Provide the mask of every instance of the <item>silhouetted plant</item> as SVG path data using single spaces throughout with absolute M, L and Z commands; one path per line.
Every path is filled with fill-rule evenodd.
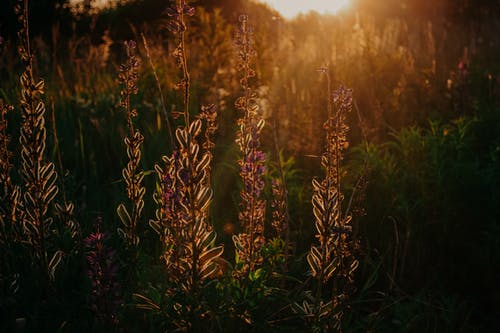
M 19 239 L 22 229 L 20 223 L 20 211 L 22 203 L 20 199 L 20 189 L 12 183 L 11 176 L 11 170 L 13 166 L 11 160 L 12 154 L 9 148 L 10 141 L 10 137 L 7 132 L 8 124 L 7 118 L 7 113 L 12 111 L 13 107 L 5 103 L 0 98 L 0 183 L 2 187 L 0 189 L 0 227 L 1 229 L 0 244 L 7 244 Z
M 329 101 L 335 106 L 335 111 L 329 103 L 328 110 L 329 117 L 324 125 L 326 133 L 326 150 L 320 162 L 325 170 L 325 177 L 321 182 L 313 180 L 314 195 L 312 199 L 315 222 L 319 246 L 312 246 L 307 258 L 312 275 L 317 282 L 314 304 L 310 305 L 305 302 L 302 307 L 305 314 L 312 316 L 317 330 L 341 330 L 341 322 L 345 304 L 353 288 L 353 274 L 359 264 L 354 256 L 353 249 L 354 244 L 351 238 L 352 228 L 350 224 L 351 216 L 343 214 L 341 205 L 343 197 L 340 184 L 341 176 L 341 162 L 343 158 L 343 152 L 349 144 L 346 136 L 348 128 L 345 122 L 346 113 L 350 112 L 352 108 L 352 91 L 342 86 L 334 91 Z M 333 281 L 332 295 L 329 301 L 325 303 L 323 299 L 325 295 L 324 287 L 329 281 Z
M 5 103 L 1 98 L 0 100 L 0 187 L 0 250 L 2 253 L 2 259 L 0 263 L 0 299 L 0 312 L 7 313 L 15 308 L 15 296 L 19 290 L 19 276 L 17 264 L 18 254 L 15 246 L 22 242 L 22 226 L 19 221 L 21 217 L 22 205 L 20 198 L 20 191 L 18 186 L 13 185 L 10 173 L 13 166 L 11 160 L 12 154 L 9 149 L 10 138 L 7 132 L 8 122 L 6 118 L 8 112 L 12 111 L 13 107 Z M 4 325 L 10 325 L 8 321 Z
M 45 123 L 45 105 L 41 98 L 44 92 L 44 81 L 36 79 L 33 70 L 33 56 L 31 50 L 28 23 L 28 0 L 18 3 L 15 8 L 21 27 L 18 34 L 20 42 L 18 49 L 20 57 L 26 69 L 21 76 L 21 108 L 22 122 L 20 138 L 21 148 L 21 174 L 24 181 L 24 217 L 23 222 L 26 234 L 27 241 L 32 248 L 32 255 L 42 273 L 50 279 L 54 279 L 55 270 L 62 259 L 62 251 L 57 251 L 49 256 L 49 248 L 46 243 L 52 227 L 53 219 L 47 213 L 49 206 L 59 191 L 56 184 L 57 174 L 53 163 L 45 161 L 46 134 Z
M 126 112 L 127 125 L 129 132 L 128 136 L 124 140 L 127 152 L 128 162 L 122 173 L 126 186 L 126 192 L 131 204 L 130 212 L 122 202 L 116 210 L 124 228 L 118 228 L 119 233 L 126 241 L 129 246 L 137 246 L 140 239 L 137 230 L 137 226 L 142 214 L 144 206 L 144 197 L 146 189 L 143 185 L 144 172 L 140 169 L 141 157 L 141 148 L 144 138 L 140 131 L 134 127 L 133 118 L 137 117 L 137 110 L 131 106 L 131 97 L 138 93 L 137 83 L 138 77 L 139 60 L 135 54 L 136 45 L 134 41 L 127 41 L 125 45 L 127 56 L 127 60 L 120 68 L 119 80 L 123 87 L 121 94 L 122 99 L 120 104 Z
M 288 195 L 287 191 L 284 185 L 280 179 L 274 179 L 272 182 L 272 193 L 273 199 L 271 205 L 273 209 L 272 216 L 273 217 L 272 224 L 277 237 L 284 238 L 284 234 L 288 228 L 288 217 L 286 196 Z
M 158 206 L 156 213 L 156 220 L 150 222 L 152 228 L 160 234 L 164 250 L 162 257 L 166 265 L 169 279 L 185 292 L 195 294 L 206 280 L 214 277 L 219 268 L 217 262 L 218 257 L 223 253 L 223 247 L 214 245 L 216 235 L 208 221 L 208 209 L 213 195 L 210 187 L 209 178 L 212 146 L 211 141 L 205 141 L 203 149 L 200 149 L 199 139 L 202 129 L 202 119 L 196 119 L 191 123 L 189 113 L 189 74 L 185 56 L 184 35 L 186 28 L 184 21 L 184 15 L 194 15 L 194 9 L 188 5 L 186 1 L 181 0 L 169 8 L 168 15 L 173 18 L 170 27 L 173 32 L 179 35 L 179 43 L 174 53 L 179 67 L 182 71 L 183 76 L 178 86 L 183 89 L 184 105 L 184 127 L 178 128 L 175 133 L 177 142 L 176 149 L 170 157 L 163 156 L 163 166 L 154 165 L 159 178 L 159 187 L 153 198 Z M 210 136 L 213 130 L 212 116 L 207 116 L 206 135 Z M 213 111 L 204 108 L 205 113 Z
M 91 291 L 89 300 L 89 304 L 96 317 L 98 324 L 109 329 L 118 324 L 118 310 L 122 300 L 120 294 L 120 286 L 117 279 L 118 275 L 118 265 L 116 261 L 116 251 L 106 244 L 109 239 L 108 235 L 100 230 L 102 221 L 100 217 L 96 221 L 94 226 L 95 230 L 83 241 L 88 252 L 86 256 L 88 268 L 87 275 L 91 283 Z
M 217 107 L 213 104 L 208 105 L 204 105 L 201 107 L 201 111 L 198 117 L 200 120 L 204 120 L 205 124 L 204 133 L 204 138 L 203 142 L 202 147 L 210 157 L 211 161 L 213 160 L 213 151 L 215 147 L 214 138 L 218 128 L 217 121 Z M 210 163 L 207 167 L 207 171 L 209 176 L 209 182 L 210 184 L 211 166 Z
M 216 261 L 223 251 L 222 246 L 214 246 L 215 234 L 207 220 L 207 212 L 212 196 L 212 191 L 208 182 L 208 174 L 207 170 L 211 160 L 210 155 L 206 152 L 200 152 L 199 144 L 195 142 L 201 131 L 202 124 L 200 120 L 194 120 L 189 129 L 178 128 L 176 132 L 177 141 L 180 151 L 175 151 L 171 157 L 163 157 L 164 166 L 154 165 L 160 179 L 159 189 L 155 195 L 155 200 L 158 205 L 156 220 L 151 222 L 152 227 L 161 235 L 164 248 L 163 258 L 169 271 L 169 277 L 188 291 L 195 292 L 204 280 L 214 276 L 218 268 Z
M 241 198 L 239 220 L 245 232 L 232 236 L 236 249 L 236 273 L 243 276 L 255 271 L 263 262 L 261 250 L 265 243 L 264 232 L 265 208 L 265 201 L 260 198 L 265 185 L 263 177 L 266 171 L 265 165 L 266 155 L 260 149 L 260 133 L 266 123 L 258 113 L 259 108 L 256 97 L 249 80 L 255 76 L 255 72 L 251 67 L 255 54 L 252 44 L 252 34 L 251 29 L 248 25 L 248 18 L 245 14 L 239 17 L 240 25 L 236 41 L 238 52 L 239 61 L 237 66 L 242 75 L 240 83 L 244 94 L 236 100 L 235 107 L 243 114 L 238 121 L 239 129 L 236 140 L 242 156 L 238 162 L 240 169 L 240 176 L 242 180 L 242 189 L 240 193 Z
M 162 247 L 162 259 L 165 265 L 167 274 L 167 283 L 164 295 L 167 299 L 165 305 L 158 299 L 153 299 L 141 294 L 135 294 L 139 307 L 165 316 L 168 321 L 167 327 L 173 327 L 179 330 L 193 330 L 212 316 L 207 306 L 204 296 L 208 281 L 214 278 L 220 269 L 218 262 L 224 247 L 215 245 L 216 235 L 208 221 L 208 211 L 213 195 L 210 185 L 210 169 L 213 145 L 212 136 L 216 129 L 214 106 L 203 107 L 199 118 L 191 121 L 189 106 L 190 95 L 190 82 L 184 40 L 185 26 L 184 15 L 194 15 L 194 10 L 185 0 L 179 0 L 166 11 L 170 19 L 168 27 L 177 37 L 178 44 L 174 51 L 174 56 L 183 76 L 177 86 L 183 93 L 183 125 L 175 131 L 175 148 L 171 155 L 162 157 L 162 164 L 155 164 L 155 170 L 158 177 L 157 190 L 154 194 L 154 200 L 157 205 L 155 220 L 150 220 L 150 225 L 160 236 Z M 204 139 L 200 138 L 203 127 L 203 120 L 205 120 L 205 130 Z

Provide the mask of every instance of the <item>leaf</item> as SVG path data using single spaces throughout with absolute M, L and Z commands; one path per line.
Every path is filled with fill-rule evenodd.
M 200 119 L 196 119 L 196 120 L 192 122 L 189 128 L 189 132 L 193 138 L 197 137 L 201 131 L 202 123 Z
M 119 217 L 124 226 L 128 227 L 132 225 L 132 220 L 124 204 L 122 202 L 117 208 L 116 210 Z
M 314 207 L 320 210 L 321 214 L 323 214 L 325 209 L 322 197 L 318 195 L 313 195 L 312 202 Z
M 311 249 L 307 256 L 307 260 L 310 267 L 312 271 L 312 276 L 316 276 L 320 273 L 321 265 L 321 255 L 319 251 L 315 246 L 311 246 Z
M 149 223 L 150 227 L 157 233 L 160 235 L 161 235 L 161 229 L 160 225 L 158 221 L 150 220 Z
M 233 235 L 232 239 L 234 244 L 237 251 L 243 251 L 243 245 L 242 245 L 240 240 L 238 236 L 239 235 Z
M 122 237 L 124 239 L 128 238 L 127 237 L 126 232 L 121 228 L 117 228 L 117 231 L 120 237 Z
M 43 93 L 44 87 L 44 80 L 40 80 L 39 82 L 35 84 L 34 90 L 37 90 Z
M 333 275 L 337 269 L 338 265 L 338 259 L 336 258 L 334 258 L 328 265 L 325 269 L 324 276 L 324 282 L 326 283 Z
M 249 277 L 250 281 L 257 281 L 262 277 L 263 277 L 265 273 L 264 269 L 260 268 L 254 271 L 250 272 Z
M 215 243 L 216 237 L 216 233 L 214 232 L 205 232 L 205 234 L 200 236 L 201 239 L 200 242 L 205 247 L 209 247 L 214 245 Z
M 196 166 L 196 172 L 199 173 L 208 167 L 211 161 L 211 158 L 209 154 L 204 154 L 202 158 L 198 163 Z
M 313 211 L 317 219 L 317 221 L 315 224 L 316 229 L 318 233 L 318 235 L 324 236 L 326 233 L 326 231 L 322 221 L 322 216 L 318 216 L 316 215 L 317 213 L 315 209 L 313 209 Z
M 264 119 L 260 119 L 257 125 L 258 132 L 259 131 L 261 131 L 265 125 L 265 121 Z
M 222 246 L 218 246 L 210 249 L 206 251 L 203 251 L 199 258 L 200 264 L 203 266 L 207 265 L 212 262 L 217 258 L 221 256 L 223 252 L 223 248 Z
M 46 204 L 48 204 L 53 201 L 58 192 L 58 187 L 56 186 L 51 186 L 45 193 L 42 198 L 42 201 Z
M 161 177 L 161 176 L 164 172 L 162 168 L 157 164 L 155 164 L 154 167 L 155 172 Z
M 352 275 L 356 269 L 357 269 L 359 265 L 359 261 L 358 260 L 354 260 L 351 264 L 350 268 L 349 273 L 350 274 Z
M 202 212 L 206 210 L 210 203 L 212 198 L 212 192 L 211 188 L 207 187 L 203 187 L 198 193 L 196 200 L 197 201 L 198 209 Z
M 136 208 L 139 216 L 140 216 L 144 207 L 144 200 L 139 200 L 137 204 L 137 207 Z M 143 197 L 145 190 L 142 194 L 140 190 L 140 197 L 142 197 L 142 195 Z
M 200 263 L 201 267 L 200 274 L 200 279 L 204 280 L 211 277 L 220 270 L 220 266 L 216 262 L 217 258 L 221 256 L 224 251 L 224 247 L 218 246 L 207 251 L 200 256 Z
M 191 146 L 190 151 L 193 161 L 196 161 L 198 158 L 198 154 L 200 151 L 200 146 L 197 144 L 193 144 L 195 143 L 191 142 Z
M 64 252 L 60 250 L 56 252 L 55 252 L 50 261 L 48 265 L 48 271 L 50 279 L 53 281 L 55 280 L 55 273 L 56 269 L 60 263 L 64 254 Z
M 320 182 L 317 181 L 319 180 L 313 179 L 312 182 L 314 191 L 316 192 L 320 192 L 323 187 Z
M 161 309 L 154 301 L 147 297 L 139 294 L 134 293 L 133 296 L 140 301 L 142 301 L 142 303 L 137 303 L 136 306 L 138 308 L 146 310 L 156 311 L 160 311 Z
M 177 140 L 182 147 L 187 147 L 188 143 L 188 137 L 186 131 L 182 130 L 184 129 L 178 128 L 175 133 Z

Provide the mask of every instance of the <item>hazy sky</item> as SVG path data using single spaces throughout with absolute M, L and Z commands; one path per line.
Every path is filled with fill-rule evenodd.
M 301 13 L 306 13 L 312 10 L 314 10 L 321 14 L 327 13 L 332 14 L 345 7 L 350 3 L 350 0 L 256 0 L 266 3 L 280 12 L 285 18 L 292 18 Z M 118 2 L 121 0 L 96 0 L 95 5 L 99 6 L 113 2 Z M 82 0 L 70 0 L 70 2 L 75 4 L 84 1 Z
M 272 7 L 279 11 L 282 15 L 288 18 L 292 18 L 300 13 L 306 13 L 311 10 L 314 10 L 321 14 L 327 13 L 332 14 L 345 7 L 349 4 L 350 0 L 258 0 L 268 4 Z

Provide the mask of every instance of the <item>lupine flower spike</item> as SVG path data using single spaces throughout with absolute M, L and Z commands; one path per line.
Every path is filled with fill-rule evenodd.
M 334 111 L 329 106 L 329 117 L 323 126 L 326 132 L 326 150 L 320 162 L 325 170 L 325 177 L 321 182 L 313 179 L 313 186 L 314 192 L 312 200 L 318 242 L 318 246 L 312 246 L 307 258 L 311 271 L 312 276 L 317 279 L 316 303 L 313 309 L 316 320 L 320 320 L 325 313 L 329 314 L 329 328 L 339 331 L 343 311 L 342 306 L 352 288 L 353 274 L 358 265 L 358 261 L 354 258 L 351 237 L 351 216 L 343 216 L 341 204 L 343 197 L 340 186 L 341 174 L 341 162 L 343 158 L 343 153 L 349 144 L 346 136 L 348 128 L 345 122 L 346 113 L 350 112 L 352 108 L 352 91 L 342 86 L 331 95 Z M 323 302 L 323 288 L 330 280 L 334 281 L 331 301 L 325 304 Z
M 256 101 L 256 96 L 250 85 L 250 79 L 255 76 L 255 71 L 250 67 L 255 56 L 255 52 L 252 45 L 252 32 L 248 25 L 248 18 L 245 14 L 240 19 L 240 28 L 238 32 L 236 42 L 238 50 L 239 60 L 238 67 L 242 75 L 240 83 L 244 94 L 236 100 L 235 106 L 243 114 L 238 121 L 239 129 L 236 140 L 241 153 L 241 158 L 238 162 L 243 187 L 240 193 L 241 197 L 239 220 L 244 232 L 232 237 L 236 248 L 237 261 L 240 266 L 238 274 L 245 275 L 250 271 L 254 271 L 263 261 L 261 250 L 265 242 L 264 234 L 265 202 L 261 198 L 265 183 L 263 178 L 266 171 L 265 165 L 266 155 L 260 149 L 260 133 L 266 123 L 258 113 L 259 108 Z
M 47 216 L 48 209 L 58 192 L 58 188 L 56 184 L 57 174 L 53 163 L 45 161 L 46 136 L 45 119 L 45 105 L 41 97 L 44 93 L 44 81 L 35 79 L 33 67 L 33 56 L 31 51 L 28 24 L 28 0 L 17 4 L 15 8 L 21 27 L 18 34 L 20 42 L 18 51 L 26 69 L 21 76 L 21 111 L 22 121 L 20 137 L 21 151 L 21 173 L 24 183 L 24 208 L 25 212 L 23 222 L 28 242 L 32 248 L 34 256 L 39 265 L 41 271 L 52 280 L 54 278 L 55 270 L 62 258 L 62 251 L 57 251 L 50 256 L 48 252 L 47 239 L 51 233 L 52 218 Z
M 138 129 L 135 128 L 133 120 L 137 115 L 137 110 L 131 106 L 131 96 L 138 93 L 137 83 L 138 75 L 139 61 L 135 54 L 136 45 L 134 41 L 127 41 L 125 45 L 127 56 L 126 62 L 120 66 L 119 80 L 123 87 L 121 93 L 121 105 L 126 113 L 127 122 L 129 134 L 124 140 L 129 160 L 126 166 L 122 171 L 122 175 L 126 185 L 126 192 L 131 205 L 130 211 L 123 203 L 118 206 L 117 211 L 119 217 L 124 227 L 118 229 L 119 232 L 129 245 L 136 246 L 139 242 L 139 237 L 137 231 L 137 226 L 142 214 L 144 203 L 143 197 L 144 197 L 146 190 L 143 184 L 144 172 L 140 169 L 141 157 L 141 148 L 144 138 Z
M 169 25 L 171 31 L 179 36 L 179 43 L 174 55 L 183 74 L 179 87 L 183 88 L 184 96 L 184 127 L 178 128 L 175 133 L 178 148 L 174 151 L 170 157 L 163 156 L 163 165 L 154 165 L 159 178 L 159 190 L 154 194 L 154 199 L 158 206 L 156 213 L 156 219 L 150 222 L 154 230 L 158 232 L 162 240 L 164 249 L 162 257 L 169 273 L 169 279 L 188 293 L 195 293 L 206 280 L 214 277 L 219 269 L 217 262 L 223 251 L 223 246 L 214 246 L 216 235 L 208 221 L 208 211 L 213 195 L 209 180 L 210 166 L 212 158 L 211 148 L 212 144 L 205 142 L 204 146 L 200 147 L 199 140 L 202 129 L 202 119 L 197 119 L 191 122 L 189 115 L 189 75 L 187 68 L 184 45 L 184 34 L 186 27 L 184 20 L 184 15 L 194 15 L 194 9 L 188 5 L 186 1 L 180 0 L 168 10 L 168 14 L 172 19 Z M 206 135 L 210 136 L 212 131 L 210 123 L 213 116 L 209 110 L 205 109 L 208 118 Z

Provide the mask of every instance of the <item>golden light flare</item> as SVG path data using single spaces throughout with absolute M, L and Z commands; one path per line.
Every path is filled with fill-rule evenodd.
M 295 17 L 301 13 L 307 13 L 310 11 L 315 11 L 321 14 L 335 14 L 339 11 L 349 6 L 352 0 L 259 0 L 262 2 L 267 4 L 271 7 L 277 10 L 282 15 L 286 18 L 290 19 Z

